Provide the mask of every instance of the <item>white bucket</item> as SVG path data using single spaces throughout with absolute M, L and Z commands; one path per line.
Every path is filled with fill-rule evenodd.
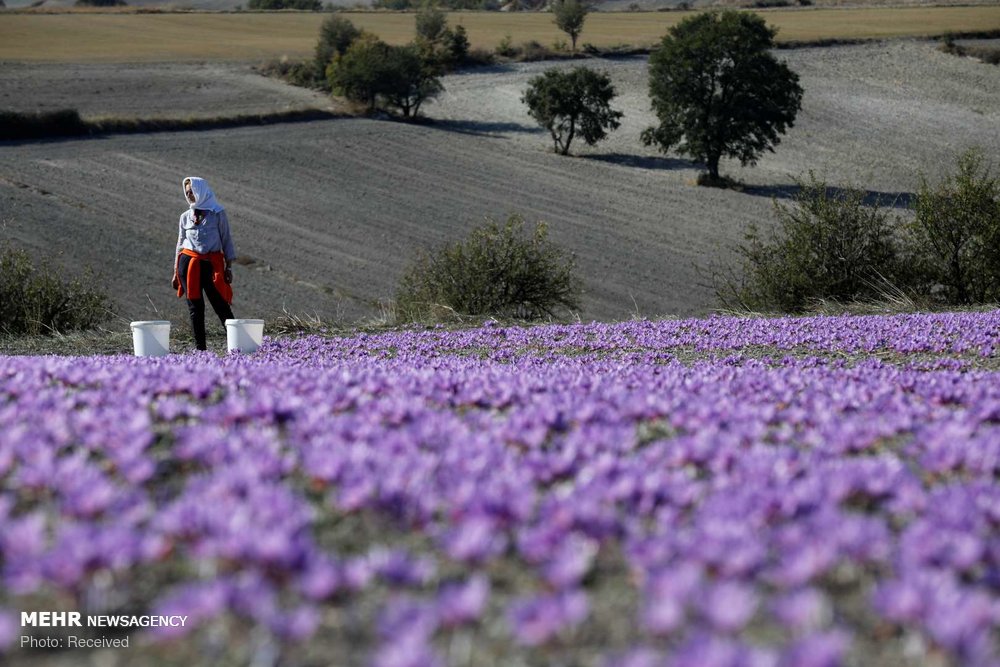
M 170 321 L 140 321 L 130 322 L 133 335 L 134 351 L 135 356 L 148 356 L 155 357 L 169 354 L 169 347 Z
M 234 349 L 244 353 L 251 353 L 257 350 L 262 343 L 264 320 L 260 319 L 226 319 L 228 349 L 231 353 Z

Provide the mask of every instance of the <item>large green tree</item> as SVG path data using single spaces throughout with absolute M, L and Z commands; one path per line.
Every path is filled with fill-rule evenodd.
M 616 93 L 608 75 L 583 67 L 576 67 L 570 70 L 551 69 L 531 79 L 522 100 L 528 107 L 530 115 L 543 127 L 549 131 L 557 152 L 566 155 L 574 138 L 579 135 L 590 146 L 607 137 L 607 131 L 617 129 L 622 113 L 609 107 Z
M 415 116 L 424 101 L 436 95 L 443 90 L 435 68 L 422 58 L 419 49 L 415 45 L 399 46 L 390 45 L 367 33 L 362 33 L 350 46 L 344 54 L 335 56 L 327 69 L 327 77 L 332 90 L 354 101 L 367 104 L 369 111 L 374 111 L 379 101 L 398 109 L 404 117 Z
M 390 46 L 385 55 L 384 74 L 378 88 L 379 95 L 390 105 L 394 107 L 405 117 L 416 117 L 422 103 L 440 93 L 444 89 L 439 80 L 437 65 L 424 59 L 419 48 L 415 44 L 405 46 Z
M 779 136 L 792 126 L 801 107 L 802 91 L 796 74 L 771 54 L 776 30 L 767 26 L 763 18 L 752 13 L 727 10 L 722 12 L 709 12 L 687 18 L 670 29 L 650 58 L 650 93 L 659 124 L 644 131 L 641 138 L 646 145 L 655 145 L 665 152 L 674 149 L 706 164 L 711 180 L 718 180 L 720 158 L 738 159 L 743 165 L 755 164 L 760 155 L 780 142 Z

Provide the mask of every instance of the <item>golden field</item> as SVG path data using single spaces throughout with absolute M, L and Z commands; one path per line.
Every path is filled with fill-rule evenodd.
M 63 13 L 8 12 L 0 14 L 0 62 L 67 62 L 248 61 L 280 57 L 301 58 L 312 54 L 320 24 L 330 14 L 297 12 L 252 13 L 248 12 L 219 13 L 199 12 L 157 13 L 70 11 Z M 936 35 L 953 32 L 1000 29 L 1000 6 L 876 8 L 768 10 L 761 12 L 778 30 L 778 41 L 810 41 L 824 39 L 864 39 Z M 553 25 L 550 13 L 453 12 L 449 15 L 450 25 L 465 25 L 473 47 L 492 49 L 508 34 L 515 45 L 531 39 L 547 45 L 566 37 Z M 640 47 L 650 47 L 673 25 L 688 14 L 683 12 L 592 13 L 588 18 L 580 41 L 603 47 L 625 44 Z M 341 13 L 357 25 L 395 44 L 411 40 L 414 30 L 414 13 L 373 12 Z

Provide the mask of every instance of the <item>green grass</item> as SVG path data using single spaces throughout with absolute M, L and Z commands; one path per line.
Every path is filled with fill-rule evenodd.
M 307 12 L 239 13 L 96 11 L 91 10 L 60 13 L 6 12 L 0 24 L 0 61 L 27 62 L 123 62 L 260 61 L 275 57 L 306 58 L 312 56 L 321 23 L 328 14 Z M 784 9 L 760 11 L 778 30 L 778 42 L 808 43 L 820 41 L 926 36 L 1000 29 L 1000 6 L 950 7 L 815 9 Z M 465 25 L 473 48 L 492 49 L 508 34 L 515 44 L 534 39 L 546 46 L 566 37 L 554 26 L 550 13 L 452 12 L 448 22 Z M 589 15 L 579 42 L 607 48 L 624 44 L 649 48 L 670 28 L 690 12 L 603 12 Z M 391 43 L 405 43 L 414 37 L 414 13 L 363 12 L 341 14 L 356 24 Z

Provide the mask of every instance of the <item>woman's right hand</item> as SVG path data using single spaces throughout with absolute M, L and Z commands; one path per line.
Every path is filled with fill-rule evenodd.
M 174 275 L 171 284 L 174 290 L 178 290 L 180 286 L 180 282 L 178 277 L 175 273 Z

